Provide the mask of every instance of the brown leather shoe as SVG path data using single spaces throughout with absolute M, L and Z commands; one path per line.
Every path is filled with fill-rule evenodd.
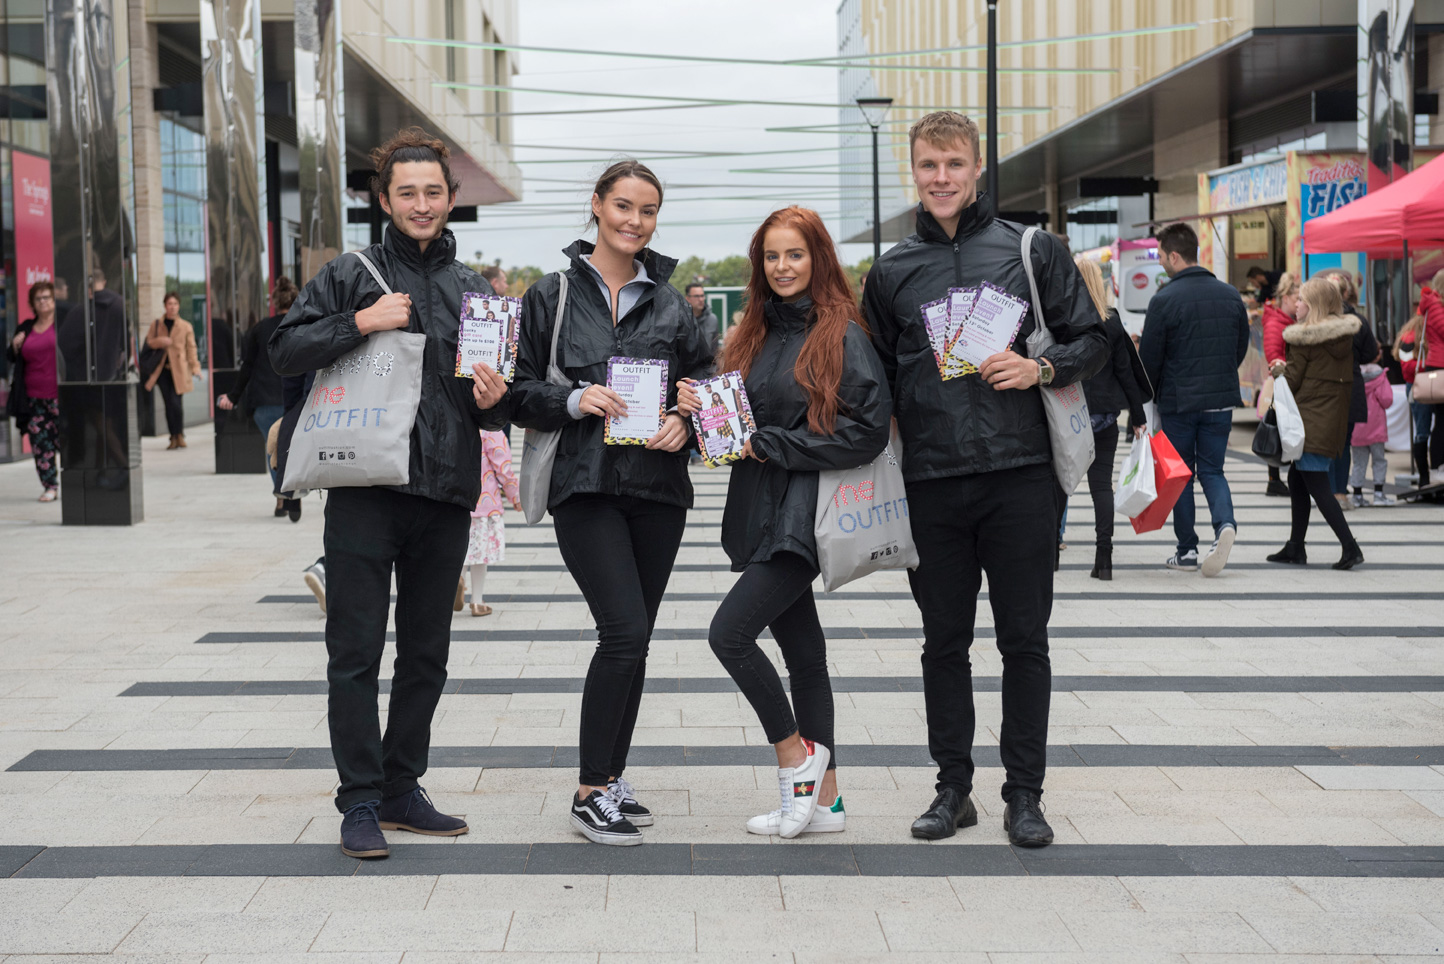
M 176 448 L 186 448 L 187 445 L 184 434 L 176 435 Z
M 171 435 L 169 438 L 169 443 L 166 450 L 173 450 L 178 447 L 177 440 L 177 436 Z

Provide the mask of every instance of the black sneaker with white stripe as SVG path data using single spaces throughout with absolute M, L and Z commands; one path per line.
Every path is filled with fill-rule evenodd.
M 622 815 L 612 797 L 600 790 L 593 790 L 584 800 L 574 797 L 571 812 L 571 822 L 576 829 L 593 842 L 613 846 L 635 846 L 644 842 L 640 830 Z
M 609 783 L 606 793 L 616 805 L 621 815 L 636 827 L 648 827 L 654 824 L 653 813 L 637 801 L 632 785 L 624 778 L 619 777 Z

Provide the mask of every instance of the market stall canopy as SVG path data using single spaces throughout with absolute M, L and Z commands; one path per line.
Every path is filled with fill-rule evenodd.
M 1360 252 L 1372 258 L 1402 258 L 1404 241 L 1413 249 L 1444 246 L 1444 157 L 1437 157 L 1401 179 L 1325 215 L 1309 220 L 1305 226 L 1304 246 L 1307 253 Z

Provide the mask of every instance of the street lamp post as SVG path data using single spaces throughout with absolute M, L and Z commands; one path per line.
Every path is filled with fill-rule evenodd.
M 859 97 L 856 101 L 872 132 L 872 177 L 873 199 L 873 232 L 874 264 L 880 256 L 881 236 L 880 213 L 879 144 L 879 127 L 883 124 L 892 103 L 892 97 Z
M 999 211 L 998 128 L 997 32 L 997 0 L 990 0 L 987 4 L 987 108 L 987 191 L 990 197 L 992 213 L 996 215 Z

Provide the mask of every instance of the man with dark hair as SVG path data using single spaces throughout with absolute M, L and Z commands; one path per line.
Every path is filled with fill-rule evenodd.
M 445 224 L 459 189 L 447 162 L 449 152 L 440 140 L 412 127 L 372 153 L 377 173 L 371 188 L 390 220 L 382 243 L 364 250 L 394 293 L 386 294 L 359 258 L 343 254 L 330 262 L 307 284 L 268 343 L 271 360 L 279 375 L 299 375 L 329 366 L 378 331 L 406 329 L 426 335 L 419 406 L 410 438 L 409 481 L 403 486 L 333 488 L 327 501 L 323 559 L 327 590 L 328 714 L 332 752 L 341 778 L 335 803 L 342 814 L 341 847 L 348 856 L 367 858 L 389 855 L 384 828 L 445 837 L 468 832 L 465 820 L 438 812 L 418 783 L 427 766 L 432 718 L 445 683 L 454 595 L 467 546 L 471 512 L 480 496 L 481 428 L 497 428 L 488 414 L 507 389 L 499 374 L 480 364 L 471 382 L 453 377 L 463 291 L 490 293 L 488 282 L 455 258 L 456 240 Z M 396 576 L 396 654 L 386 730 L 382 737 L 377 705 L 393 568 Z
M 1246 275 L 1246 281 L 1257 291 L 1257 295 L 1260 305 L 1273 298 L 1279 278 L 1283 275 L 1279 271 L 1270 272 L 1259 266 L 1254 266 L 1249 269 Z
M 485 265 L 479 273 L 491 286 L 494 294 L 501 296 L 506 296 L 509 284 L 506 272 L 499 264 Z
M 692 310 L 694 318 L 708 340 L 709 347 L 715 359 L 720 335 L 720 324 L 718 318 L 707 308 L 705 289 L 701 283 L 694 282 L 685 286 L 684 295 Z
M 1237 533 L 1231 493 L 1224 474 L 1224 461 L 1232 423 L 1232 412 L 1241 402 L 1238 371 L 1249 345 L 1249 317 L 1238 291 L 1197 264 L 1198 238 L 1188 224 L 1173 223 L 1157 232 L 1160 263 L 1170 280 L 1149 302 L 1138 352 L 1153 387 L 1164 433 L 1194 474 L 1172 511 L 1177 550 L 1164 564 L 1171 569 L 1191 571 L 1201 569 L 1205 576 L 1215 576 L 1225 567 Z M 1205 493 L 1214 530 L 1215 540 L 1200 562 L 1195 524 L 1194 477 Z
M 916 211 L 917 230 L 871 266 L 862 302 L 890 383 L 902 445 L 902 468 L 920 563 L 908 576 L 923 622 L 922 668 L 930 751 L 939 768 L 935 801 L 911 826 L 914 837 L 939 840 L 979 821 L 972 800 L 975 717 L 969 656 L 983 574 L 987 574 L 998 647 L 1003 664 L 1000 751 L 1006 773 L 1004 826 L 1013 845 L 1035 847 L 1051 844 L 1054 835 L 1041 810 L 1052 674 L 1047 645 L 1059 516 L 1048 424 L 1040 387 L 1073 384 L 1098 371 L 1107 358 L 1107 338 L 1080 274 L 1057 237 L 1039 232 L 1028 252 L 1044 315 L 1036 318 L 1022 247 L 1024 227 L 992 217 L 990 200 L 977 191 L 981 167 L 978 126 L 960 113 L 941 111 L 924 116 L 910 131 L 911 170 L 921 203 Z M 944 381 L 926 328 L 923 306 L 948 296 L 948 289 L 987 283 L 1028 307 L 1011 347 Z M 1026 340 L 1042 323 L 1056 342 L 1037 358 L 1029 354 Z

